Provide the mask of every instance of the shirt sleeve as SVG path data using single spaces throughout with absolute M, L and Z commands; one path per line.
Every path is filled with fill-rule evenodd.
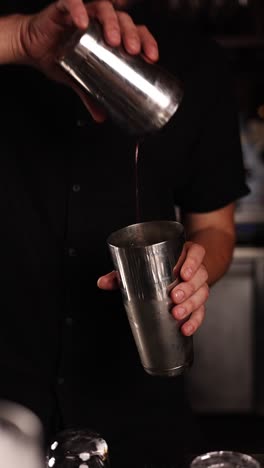
M 185 189 L 179 193 L 175 193 L 175 200 L 184 212 L 209 212 L 225 206 L 230 203 L 235 201 L 249 193 L 249 189 L 246 183 L 245 171 L 240 139 L 239 116 L 232 86 L 230 72 L 226 63 L 215 59 L 214 63 L 204 71 L 204 78 L 200 87 L 196 92 L 201 94 L 197 99 L 201 107 L 201 122 L 195 143 L 192 148 L 188 169 L 189 173 Z

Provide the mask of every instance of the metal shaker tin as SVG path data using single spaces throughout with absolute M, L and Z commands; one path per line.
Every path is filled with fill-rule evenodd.
M 130 134 L 140 136 L 159 130 L 168 122 L 177 110 L 183 97 L 183 86 L 179 79 L 160 67 L 156 64 L 148 63 L 139 55 L 134 56 L 127 53 L 122 46 L 118 47 L 111 47 L 105 43 L 100 23 L 91 19 L 89 25 L 85 32 L 78 30 L 63 44 L 57 61 L 60 66 L 82 89 L 88 93 L 105 109 L 112 120 Z
M 126 312 L 143 367 L 147 373 L 156 376 L 172 377 L 182 374 L 193 362 L 193 341 L 192 336 L 184 336 L 181 331 L 182 321 L 176 320 L 171 313 L 172 302 L 169 296 L 172 287 L 176 285 L 179 280 L 179 272 L 184 258 L 182 254 L 185 238 L 183 225 L 175 221 L 158 220 L 130 225 L 112 233 L 107 240 L 115 268 L 119 275 L 120 281 L 120 287 Z

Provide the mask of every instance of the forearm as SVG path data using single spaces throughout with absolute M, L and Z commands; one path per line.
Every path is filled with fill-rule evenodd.
M 203 262 L 208 272 L 208 283 L 211 287 L 217 280 L 221 278 L 227 270 L 231 262 L 235 243 L 235 235 L 213 227 L 211 228 L 203 229 L 192 233 L 188 235 L 187 231 L 187 240 L 194 242 L 203 246 L 206 252 L 205 257 Z
M 0 64 L 6 64 L 25 63 L 26 59 L 21 40 L 23 27 L 25 22 L 25 16 L 16 14 L 17 15 L 13 15 L 2 17 L 0 17 Z

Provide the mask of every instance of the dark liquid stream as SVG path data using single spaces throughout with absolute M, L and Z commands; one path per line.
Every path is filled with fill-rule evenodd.
M 140 206 L 140 199 L 139 176 L 139 164 L 138 166 L 139 156 L 140 142 L 139 140 L 136 144 L 135 151 L 135 185 L 136 205 L 136 222 L 139 223 L 141 219 Z

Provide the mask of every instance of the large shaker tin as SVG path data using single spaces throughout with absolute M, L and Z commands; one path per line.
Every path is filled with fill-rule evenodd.
M 115 268 L 119 275 L 120 287 L 126 312 L 142 364 L 146 372 L 152 375 L 171 377 L 181 374 L 193 363 L 193 342 L 192 337 L 184 336 L 181 331 L 182 322 L 175 319 L 171 314 L 172 302 L 170 298 L 170 291 L 179 281 L 179 271 L 184 260 L 183 249 L 185 238 L 183 225 L 175 221 L 150 221 L 127 226 L 111 234 L 107 240 Z
M 183 89 L 182 84 L 177 78 L 161 68 L 156 64 L 148 63 L 139 55 L 134 56 L 127 53 L 122 46 L 118 47 L 111 47 L 105 43 L 100 23 L 91 19 L 86 32 L 76 30 L 70 38 L 62 47 L 58 59 L 59 64 L 74 80 L 81 88 L 87 92 L 104 108 L 115 123 L 131 134 L 140 136 L 150 133 L 162 128 L 171 118 L 178 108 L 183 96 Z

